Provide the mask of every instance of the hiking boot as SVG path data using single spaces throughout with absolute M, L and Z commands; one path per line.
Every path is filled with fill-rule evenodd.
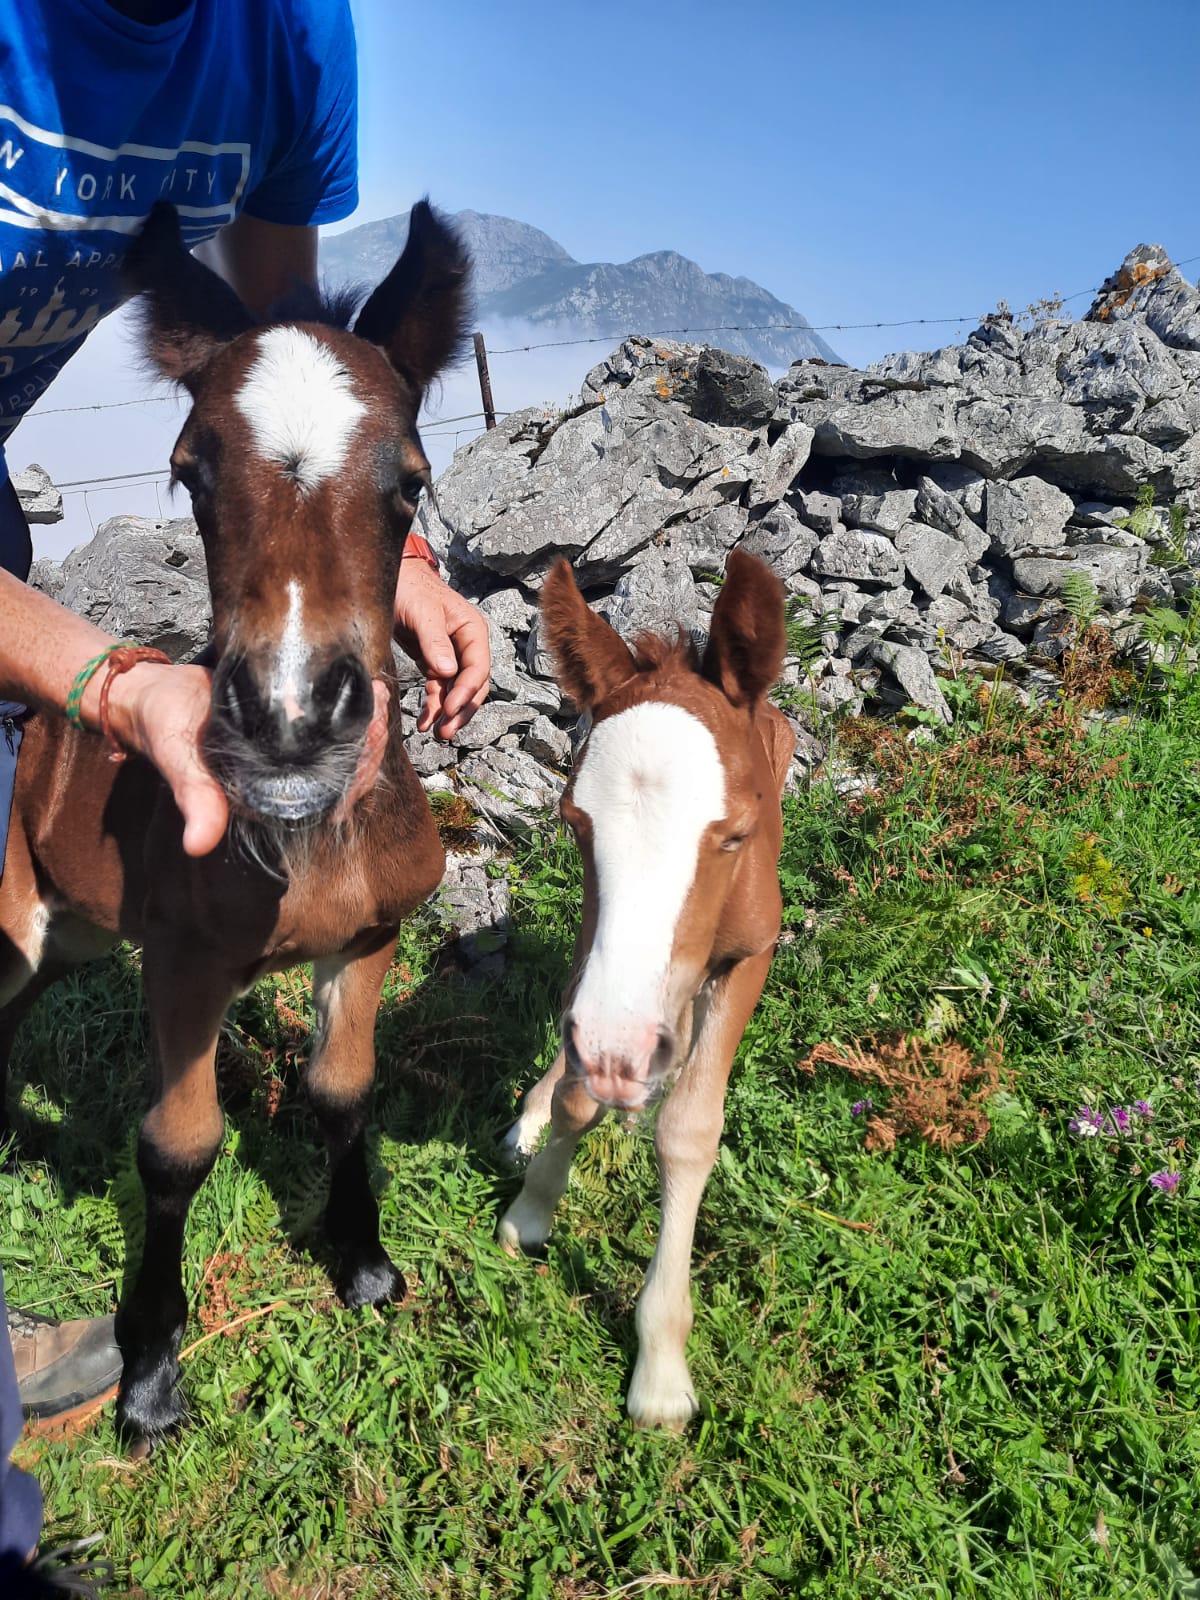
M 29 1313 L 8 1309 L 8 1326 L 23 1413 L 28 1418 L 66 1420 L 74 1411 L 114 1395 L 121 1374 L 122 1358 L 115 1337 L 113 1316 L 59 1322 Z

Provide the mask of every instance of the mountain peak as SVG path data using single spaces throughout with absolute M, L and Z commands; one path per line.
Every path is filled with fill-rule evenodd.
M 519 321 L 562 335 L 568 331 L 583 337 L 613 337 L 615 343 L 630 333 L 690 328 L 712 334 L 706 341 L 776 368 L 806 357 L 838 362 L 841 358 L 809 327 L 803 315 L 747 277 L 705 273 L 697 263 L 671 248 L 649 252 L 624 263 L 578 263 L 558 242 L 539 229 L 515 219 L 466 210 L 452 217 L 474 259 L 473 290 L 480 322 Z M 391 267 L 408 234 L 406 214 L 361 226 L 321 242 L 321 267 L 334 282 L 379 281 Z

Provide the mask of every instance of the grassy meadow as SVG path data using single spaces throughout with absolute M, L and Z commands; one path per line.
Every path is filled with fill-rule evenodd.
M 145 1462 L 122 1457 L 108 1411 L 73 1436 L 24 1446 L 46 1491 L 50 1539 L 101 1530 L 123 1593 L 210 1597 L 668 1597 L 1200 1597 L 1200 686 L 1178 673 L 1152 690 L 1127 685 L 1125 715 L 1086 713 L 1087 694 L 1026 712 L 1002 685 L 955 681 L 956 729 L 926 734 L 860 719 L 836 729 L 837 765 L 875 775 L 868 789 L 819 782 L 788 800 L 784 937 L 730 1083 L 725 1143 L 699 1216 L 691 1361 L 703 1412 L 684 1436 L 637 1434 L 623 1420 L 635 1297 L 656 1236 L 657 1200 L 651 1128 L 607 1123 L 585 1144 L 545 1260 L 512 1260 L 495 1244 L 495 1222 L 516 1188 L 497 1151 L 519 1095 L 549 1063 L 576 914 L 578 863 L 554 823 L 493 867 L 511 878 L 515 925 L 502 980 L 468 985 L 419 918 L 402 935 L 381 1015 L 373 1140 L 385 1239 L 411 1290 L 402 1307 L 347 1314 L 332 1301 L 317 1235 L 325 1168 L 297 1079 L 311 1013 L 305 973 L 262 984 L 232 1013 L 219 1053 L 228 1122 L 227 1150 L 193 1206 L 187 1249 L 190 1428 Z M 26 1024 L 13 1068 L 23 1136 L 0 1184 L 6 1274 L 12 1302 L 66 1316 L 113 1308 L 140 1222 L 134 1151 L 145 1045 L 135 953 L 126 951 L 59 986 Z

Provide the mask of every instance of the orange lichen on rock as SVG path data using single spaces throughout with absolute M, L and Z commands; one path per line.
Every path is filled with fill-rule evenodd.
M 1172 270 L 1172 264 L 1168 262 L 1152 265 L 1146 262 L 1137 262 L 1131 267 L 1122 267 L 1116 276 L 1112 289 L 1107 292 L 1105 304 L 1098 306 L 1094 313 L 1097 320 L 1107 320 L 1113 311 L 1125 305 L 1137 289 L 1164 276 Z

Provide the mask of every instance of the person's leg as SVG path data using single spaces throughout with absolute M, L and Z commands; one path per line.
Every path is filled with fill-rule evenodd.
M 0 1422 L 5 1432 L 0 1457 L 0 1472 L 20 1428 L 22 1412 L 37 1417 L 59 1417 L 115 1388 L 121 1367 L 111 1316 L 60 1323 L 10 1310 L 0 1302 L 4 1315 L 4 1331 L 0 1338 L 0 1376 L 3 1386 Z M 33 557 L 30 531 L 10 477 L 0 482 L 0 565 L 25 581 Z M 0 871 L 2 875 L 25 706 L 0 699 Z M 13 1430 L 9 1438 L 8 1406 L 10 1397 L 15 1408 Z M 27 1488 L 37 1490 L 29 1479 Z
M 15 1576 L 26 1564 L 39 1544 L 42 1519 L 42 1496 L 34 1479 L 12 1464 L 9 1455 L 21 1432 L 23 1418 L 13 1357 L 8 1338 L 0 1336 L 0 1593 L 9 1594 L 16 1589 Z M 0 1310 L 7 1326 L 7 1309 L 4 1298 L 3 1274 L 0 1268 Z

